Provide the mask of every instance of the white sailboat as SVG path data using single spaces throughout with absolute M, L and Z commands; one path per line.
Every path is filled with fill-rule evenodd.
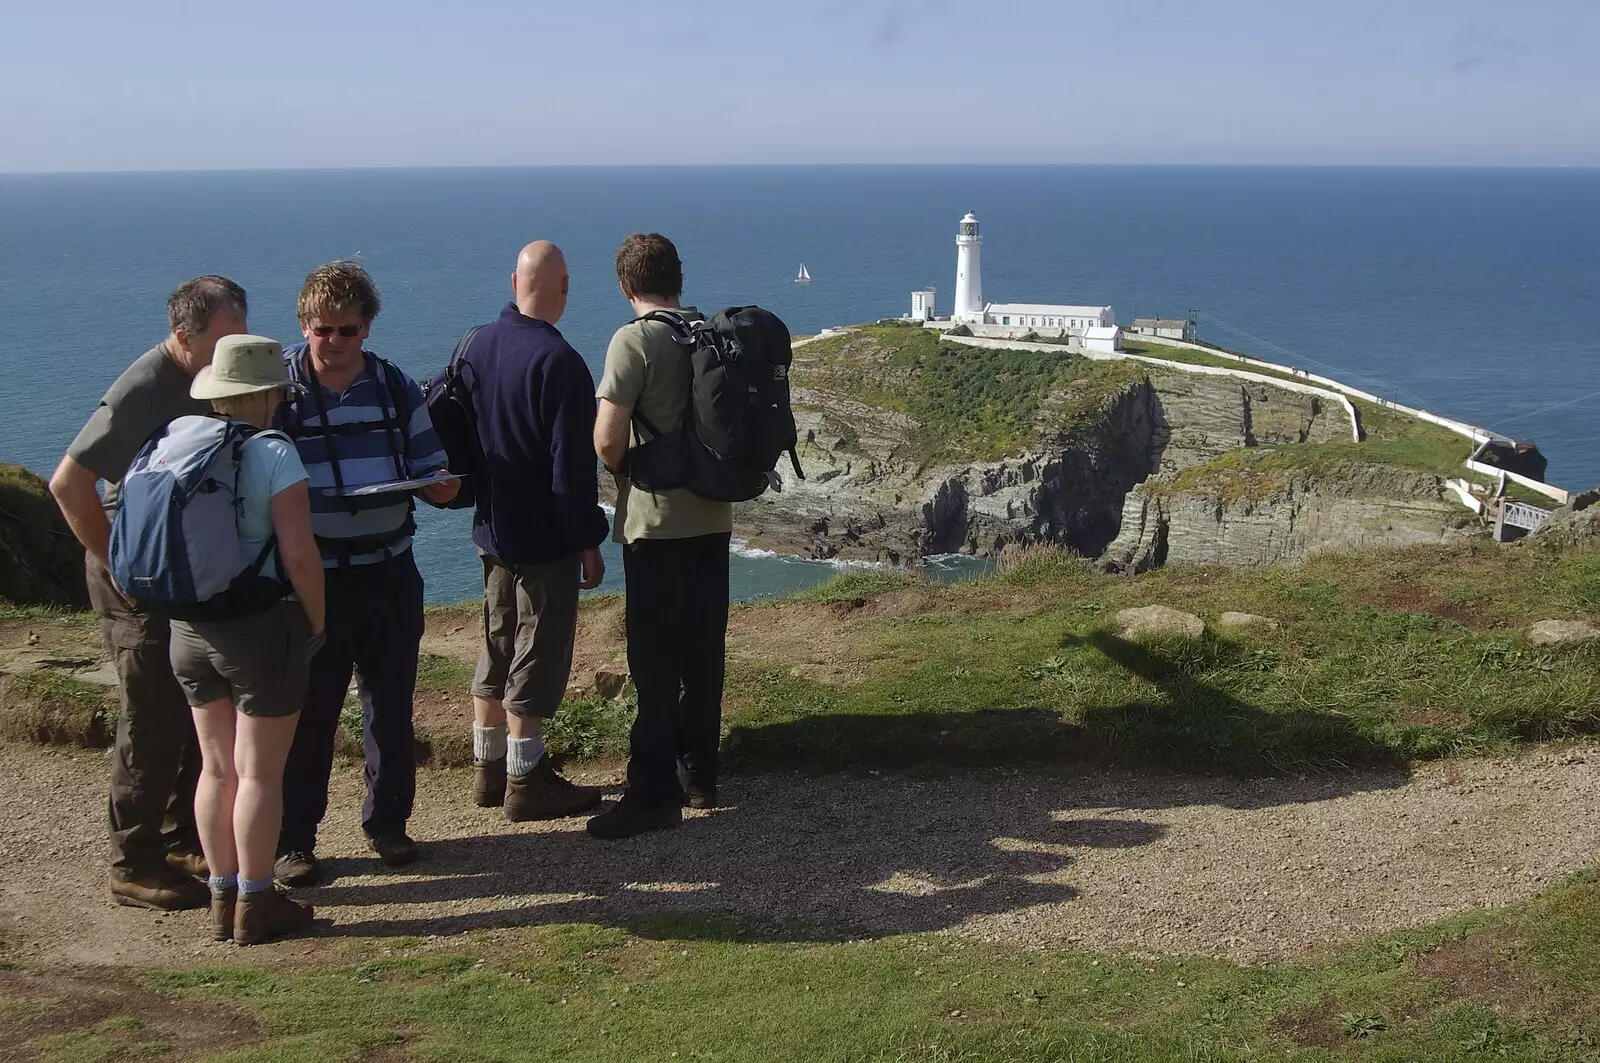
M 795 284 L 809 284 L 811 281 L 811 277 L 805 265 L 801 263 L 798 274 L 794 280 Z

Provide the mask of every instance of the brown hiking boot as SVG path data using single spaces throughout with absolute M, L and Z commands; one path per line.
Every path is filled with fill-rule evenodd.
M 141 877 L 124 880 L 113 877 L 110 882 L 111 893 L 118 904 L 167 911 L 189 910 L 207 907 L 211 895 L 206 885 L 189 875 L 170 867 L 163 867 L 158 871 Z
M 472 799 L 477 806 L 486 808 L 499 807 L 504 804 L 506 785 L 506 761 L 503 757 L 498 759 L 485 761 L 475 761 L 472 790 Z
M 176 849 L 168 852 L 165 859 L 168 866 L 199 879 L 209 878 L 209 866 L 202 852 L 189 849 Z
M 292 899 L 285 891 L 275 886 L 266 890 L 239 895 L 235 909 L 233 939 L 237 945 L 249 946 L 310 928 L 314 918 L 313 906 Z
M 525 776 L 508 776 L 504 803 L 505 817 L 512 822 L 565 818 L 591 810 L 602 802 L 599 788 L 575 785 L 558 774 L 545 755 Z
M 213 940 L 221 942 L 231 940 L 234 933 L 238 892 L 236 888 L 219 893 L 211 893 L 211 914 L 213 934 Z

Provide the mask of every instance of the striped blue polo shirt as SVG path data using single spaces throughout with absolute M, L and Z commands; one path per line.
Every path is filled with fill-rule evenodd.
M 341 496 L 338 490 L 424 475 L 446 468 L 448 458 L 431 422 L 419 386 L 396 367 L 387 369 L 372 353 L 363 351 L 366 363 L 360 375 L 341 393 L 311 382 L 305 343 L 290 346 L 284 353 L 291 377 L 305 389 L 280 407 L 275 424 L 293 438 L 308 475 L 312 521 L 325 566 L 373 564 L 411 549 L 413 522 L 411 493 L 388 493 L 358 497 Z

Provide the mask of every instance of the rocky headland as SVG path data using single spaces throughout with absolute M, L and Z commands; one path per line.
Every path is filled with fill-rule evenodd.
M 736 510 L 737 532 L 752 544 L 804 556 L 907 564 L 924 555 L 958 553 L 995 558 L 1011 546 L 1051 542 L 1117 570 L 1145 570 L 1170 560 L 1248 565 L 1297 561 L 1318 551 L 1450 541 L 1485 534 L 1478 520 L 1450 497 L 1444 481 L 1458 472 L 1471 444 L 1443 429 L 1395 416 L 1361 414 L 1367 442 L 1356 444 L 1347 407 L 1287 387 L 1130 361 L 1088 361 L 1070 353 L 981 349 L 958 345 L 924 329 L 877 325 L 825 336 L 795 349 L 794 398 L 807 476 Z

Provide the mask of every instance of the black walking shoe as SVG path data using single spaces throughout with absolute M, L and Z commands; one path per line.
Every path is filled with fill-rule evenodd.
M 717 807 L 717 788 L 714 780 L 708 783 L 703 780 L 698 780 L 686 769 L 681 758 L 677 766 L 677 777 L 681 793 L 681 806 L 695 809 L 708 809 Z
M 485 761 L 475 761 L 472 788 L 472 798 L 475 805 L 486 808 L 499 807 L 504 803 L 507 782 L 506 759 L 502 758 Z
M 598 788 L 574 784 L 557 773 L 546 756 L 541 758 L 525 776 L 508 776 L 504 804 L 506 818 L 512 822 L 565 818 L 592 810 L 600 804 L 603 796 Z
M 286 886 L 298 888 L 312 887 L 322 883 L 322 864 L 312 852 L 304 850 L 295 850 L 279 856 L 274 865 L 274 873 L 276 880 Z
M 691 785 L 682 789 L 681 794 L 681 805 L 688 808 L 704 810 L 718 807 L 716 788 L 705 788 Z
M 623 839 L 651 831 L 676 828 L 682 821 L 681 806 L 674 804 L 648 806 L 641 802 L 630 800 L 626 795 L 613 808 L 590 819 L 586 826 L 588 833 L 595 838 L 611 840 Z
M 407 865 L 416 861 L 419 857 L 419 850 L 415 842 L 402 831 L 368 838 L 369 848 L 376 853 L 383 864 L 394 867 Z

